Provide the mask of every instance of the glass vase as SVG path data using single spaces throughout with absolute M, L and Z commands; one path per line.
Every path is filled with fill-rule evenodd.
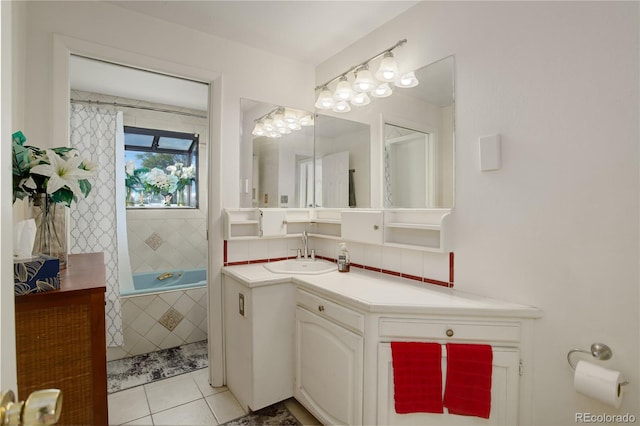
M 40 194 L 31 198 L 31 217 L 35 220 L 36 226 L 36 234 L 33 251 L 33 255 L 40 254 L 55 257 L 60 260 L 60 269 L 66 268 L 68 255 L 67 250 L 66 219 L 66 213 L 65 206 L 54 202 L 45 194 Z
M 186 198 L 185 194 L 186 188 L 181 188 L 176 191 L 176 204 L 179 206 L 185 206 L 185 198 Z

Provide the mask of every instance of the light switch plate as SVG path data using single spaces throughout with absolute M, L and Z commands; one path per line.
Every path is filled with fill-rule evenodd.
M 489 171 L 498 170 L 501 166 L 501 138 L 499 133 L 494 135 L 485 136 L 479 138 L 479 149 L 480 171 Z

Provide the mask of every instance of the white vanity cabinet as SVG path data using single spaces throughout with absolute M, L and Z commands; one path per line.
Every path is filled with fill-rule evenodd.
M 495 425 L 515 426 L 531 424 L 533 324 L 543 314 L 536 308 L 469 294 L 464 292 L 416 284 L 412 281 L 356 269 L 347 274 L 333 272 L 317 275 L 294 275 L 286 277 L 268 273 L 261 264 L 226 267 L 223 274 L 226 367 L 228 386 L 242 404 L 254 410 L 293 396 L 321 422 L 328 425 Z M 443 345 L 442 369 L 444 383 L 447 369 L 446 343 L 486 344 L 493 348 L 490 419 L 458 415 L 418 413 L 397 414 L 395 410 L 391 342 L 431 342 Z M 244 297 L 244 315 L 239 314 L 239 293 Z
M 293 393 L 293 341 L 295 314 L 294 289 L 290 281 L 251 288 L 230 276 L 223 274 L 223 304 L 225 348 L 226 383 L 241 405 L 254 411 L 291 397 Z
M 512 426 L 519 424 L 520 365 L 521 360 L 519 346 L 521 334 L 520 322 L 479 319 L 456 319 L 410 317 L 408 318 L 379 318 L 378 368 L 377 423 L 383 425 L 496 425 Z M 391 341 L 420 341 L 442 343 L 442 359 L 443 393 L 445 388 L 447 363 L 446 343 L 459 343 L 490 344 L 493 349 L 491 401 L 491 410 L 489 419 L 468 416 L 448 415 L 446 407 L 444 414 L 421 413 L 399 414 L 395 413 Z
M 364 340 L 362 334 L 364 323 L 363 315 L 313 294 L 298 289 L 296 296 L 297 305 L 296 312 L 295 385 L 294 397 L 324 424 L 339 425 L 362 425 L 363 383 L 363 360 Z

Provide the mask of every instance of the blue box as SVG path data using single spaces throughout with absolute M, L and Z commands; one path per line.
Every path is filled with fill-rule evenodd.
M 56 257 L 41 255 L 22 260 L 14 260 L 14 282 L 16 295 L 21 295 L 44 292 L 60 288 L 60 260 Z

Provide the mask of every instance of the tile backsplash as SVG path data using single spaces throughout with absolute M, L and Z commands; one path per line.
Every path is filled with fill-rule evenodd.
M 428 283 L 446 286 L 453 286 L 453 253 L 438 253 L 394 247 L 347 242 L 352 266 L 408 278 Z M 297 249 L 301 247 L 301 242 L 299 238 L 272 238 L 274 239 L 232 240 L 225 241 L 225 265 L 271 261 L 289 257 L 295 257 Z M 318 257 L 330 260 L 336 260 L 339 250 L 339 241 L 331 239 L 309 237 L 309 248 L 315 250 Z
M 207 268 L 206 214 L 197 209 L 141 209 L 127 209 L 127 233 L 131 267 L 133 273 L 145 272 L 170 269 L 184 269 Z

